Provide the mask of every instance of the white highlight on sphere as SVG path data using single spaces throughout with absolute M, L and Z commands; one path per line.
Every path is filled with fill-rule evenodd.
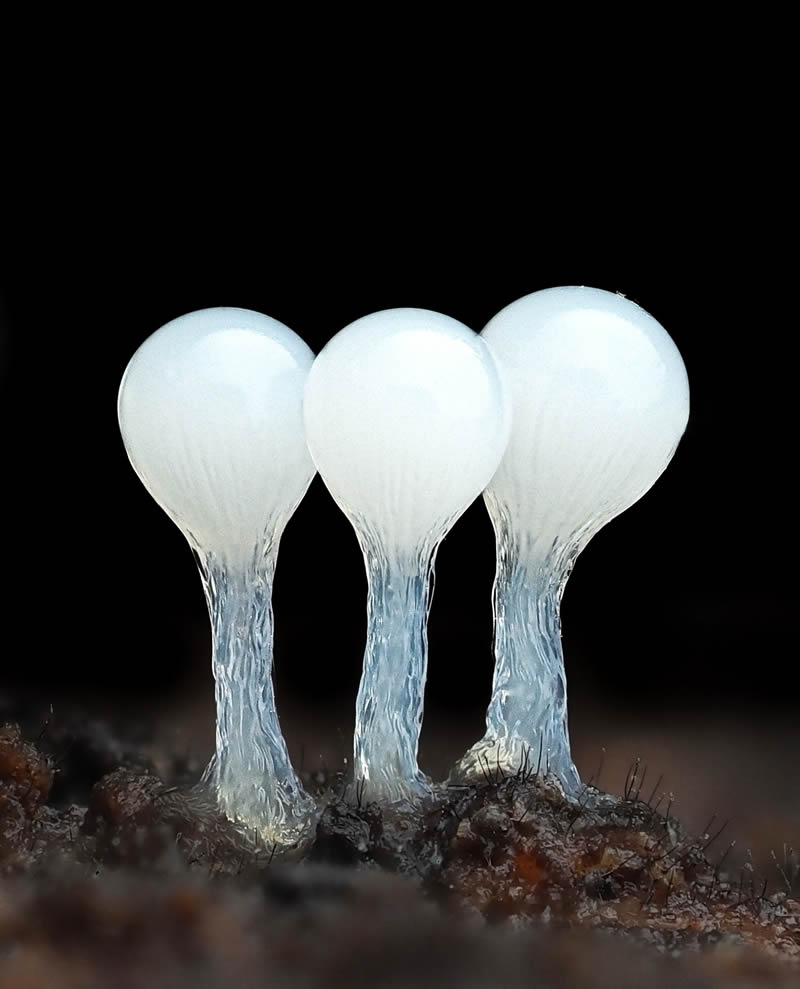
M 663 327 L 638 305 L 617 294 L 585 287 L 562 287 L 536 292 L 508 306 L 490 320 L 482 333 L 503 366 L 512 394 L 514 426 L 505 456 L 491 486 L 491 491 L 534 536 L 541 530 L 561 539 L 572 539 L 589 525 L 591 534 L 634 503 L 654 484 L 669 462 L 686 427 L 689 411 L 689 384 L 681 355 Z
M 305 396 L 306 435 L 314 462 L 336 502 L 354 526 L 365 557 L 368 579 L 368 639 L 357 709 L 355 741 L 355 775 L 372 794 L 392 799 L 426 791 L 427 785 L 416 762 L 427 660 L 426 625 L 429 574 L 439 541 L 494 475 L 508 440 L 510 417 L 506 391 L 496 364 L 485 342 L 464 325 L 445 315 L 419 309 L 397 309 L 375 313 L 354 322 L 337 334 L 319 354 L 309 375 Z
M 305 442 L 302 415 L 302 394 L 314 354 L 290 329 L 270 317 L 244 309 L 216 308 L 190 313 L 163 326 L 142 344 L 128 364 L 120 387 L 118 410 L 122 437 L 132 465 L 149 492 L 186 536 L 198 560 L 211 618 L 217 714 L 216 755 L 206 772 L 223 812 L 272 841 L 291 844 L 306 832 L 314 806 L 293 772 L 277 720 L 272 685 L 272 581 L 281 533 L 315 474 Z
M 315 472 L 305 443 L 302 420 L 302 392 L 314 354 L 290 328 L 267 316 L 244 309 L 214 308 L 186 314 L 163 326 L 140 346 L 125 371 L 119 394 L 119 424 L 132 465 L 151 494 L 194 546 L 238 567 L 249 565 L 256 547 L 272 529 L 282 529 L 303 496 Z
M 513 400 L 513 430 L 504 458 L 484 496 L 498 537 L 498 569 L 495 587 L 495 681 L 485 737 L 462 760 L 456 775 L 478 775 L 485 760 L 513 771 L 542 752 L 552 771 L 571 789 L 579 782 L 570 756 L 566 716 L 566 694 L 558 608 L 564 585 L 576 556 L 599 529 L 638 500 L 651 487 L 669 463 L 685 429 L 689 412 L 689 389 L 685 367 L 676 346 L 661 325 L 643 309 L 618 294 L 585 287 L 562 287 L 536 292 L 512 303 L 491 319 L 482 333 L 502 366 Z
M 315 360 L 305 392 L 305 420 L 308 444 L 314 461 L 333 497 L 356 527 L 362 521 L 399 555 L 412 552 L 425 540 L 435 542 L 478 495 L 496 470 L 508 437 L 510 422 L 505 395 L 496 366 L 485 344 L 472 330 L 448 316 L 422 309 L 393 309 L 368 315 L 347 326 L 330 341 Z

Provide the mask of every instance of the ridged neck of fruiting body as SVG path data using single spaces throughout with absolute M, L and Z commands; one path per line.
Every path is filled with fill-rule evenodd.
M 211 619 L 212 631 L 212 657 L 217 715 L 215 755 L 203 779 L 212 786 L 222 813 L 271 844 L 289 845 L 301 840 L 312 826 L 315 802 L 306 794 L 291 765 L 277 716 L 272 675 L 273 616 L 271 598 L 278 543 L 273 543 L 255 552 L 250 566 L 235 570 L 215 556 L 196 552 Z
M 429 582 L 435 549 L 426 543 L 416 552 L 386 551 L 380 540 L 366 536 L 361 539 L 368 580 L 367 637 L 362 676 L 357 697 L 354 743 L 354 776 L 367 798 L 392 801 L 424 796 L 429 792 L 430 783 L 418 768 L 417 758 L 424 703 L 424 690 L 427 671 L 427 620 L 429 604 Z
M 560 602 L 573 562 L 581 547 L 580 537 L 567 542 L 516 532 L 509 516 L 488 493 L 485 499 L 496 531 L 497 565 L 493 594 L 495 671 L 484 737 L 461 758 L 452 774 L 454 778 L 475 778 L 536 768 L 557 777 L 568 793 L 579 787 L 579 777 L 571 757 L 568 730 L 566 677 L 561 643 Z

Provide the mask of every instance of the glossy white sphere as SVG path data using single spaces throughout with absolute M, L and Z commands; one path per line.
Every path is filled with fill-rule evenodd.
M 448 316 L 421 309 L 396 309 L 378 312 L 359 319 L 338 333 L 319 354 L 309 375 L 305 395 L 306 435 L 314 462 L 337 503 L 359 531 L 366 526 L 375 533 L 388 552 L 410 550 L 437 540 L 483 489 L 497 469 L 508 439 L 510 418 L 505 388 L 496 364 L 485 342 L 469 328 Z
M 455 778 L 479 778 L 490 764 L 510 774 L 539 759 L 570 793 L 581 784 L 571 756 L 567 725 L 567 690 L 560 634 L 559 605 L 566 581 L 579 552 L 602 526 L 635 502 L 652 486 L 669 462 L 684 431 L 689 413 L 688 380 L 681 356 L 670 337 L 652 316 L 620 295 L 590 288 L 564 287 L 535 292 L 502 309 L 483 330 L 508 380 L 513 410 L 513 429 L 503 462 L 484 495 L 496 534 L 497 570 L 494 588 L 495 672 L 484 737 L 469 750 L 452 771 Z
M 639 306 L 617 294 L 586 287 L 561 287 L 536 292 L 512 303 L 492 318 L 482 332 L 502 365 L 511 393 L 514 425 L 504 459 L 490 487 L 490 496 L 505 508 L 516 529 L 527 528 L 533 540 L 585 542 L 601 526 L 634 503 L 652 486 L 669 462 L 686 427 L 689 411 L 689 389 L 686 371 L 678 349 L 661 325 Z
M 121 383 L 118 406 L 120 428 L 132 465 L 151 494 L 193 544 L 234 567 L 248 567 L 267 533 L 280 532 L 304 494 L 315 471 L 305 443 L 302 415 L 302 393 L 314 354 L 298 336 L 277 320 L 245 309 L 214 308 L 194 312 L 169 322 L 146 340 L 132 357 Z

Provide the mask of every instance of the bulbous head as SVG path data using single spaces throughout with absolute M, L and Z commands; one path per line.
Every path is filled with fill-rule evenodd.
M 600 527 L 634 503 L 652 486 L 668 464 L 686 427 L 689 410 L 689 389 L 685 367 L 676 346 L 661 325 L 639 306 L 619 295 L 593 288 L 561 287 L 533 293 L 509 305 L 492 318 L 482 332 L 502 366 L 512 397 L 513 425 L 510 441 L 501 465 L 485 495 L 492 511 L 502 511 L 516 528 L 526 530 L 539 545 L 584 544 Z
M 237 308 L 213 308 L 190 313 L 167 323 L 144 342 L 132 357 L 121 382 L 118 403 L 119 426 L 131 463 L 149 492 L 199 551 L 210 553 L 231 564 L 246 568 L 261 556 L 267 543 L 276 541 L 315 474 L 305 442 L 302 418 L 302 393 L 314 356 L 304 342 L 283 324 L 262 314 Z
M 491 352 L 483 340 L 464 325 L 445 315 L 421 309 L 396 309 L 375 313 L 355 321 L 336 335 L 319 354 L 309 375 L 305 395 L 306 437 L 315 463 L 332 495 L 362 537 L 368 533 L 396 554 L 413 553 L 436 543 L 468 505 L 480 494 L 498 466 L 508 439 L 510 414 L 505 387 Z

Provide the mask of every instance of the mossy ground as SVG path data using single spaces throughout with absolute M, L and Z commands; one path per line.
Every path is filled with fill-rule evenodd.
M 622 797 L 587 786 L 576 800 L 568 799 L 538 765 L 508 777 L 490 768 L 473 786 L 439 787 L 426 806 L 385 808 L 370 802 L 340 774 L 320 771 L 304 778 L 322 808 L 314 840 L 306 846 L 286 851 L 261 843 L 220 817 L 208 795 L 194 787 L 200 768 L 140 737 L 127 737 L 104 722 L 78 717 L 36 726 L 7 724 L 0 735 L 0 987 L 187 986 L 347 985 L 572 986 L 789 986 L 800 982 L 800 885 L 792 862 L 783 863 L 780 883 L 766 884 L 751 872 L 725 873 L 720 827 L 713 821 L 701 836 L 689 836 L 633 765 Z

